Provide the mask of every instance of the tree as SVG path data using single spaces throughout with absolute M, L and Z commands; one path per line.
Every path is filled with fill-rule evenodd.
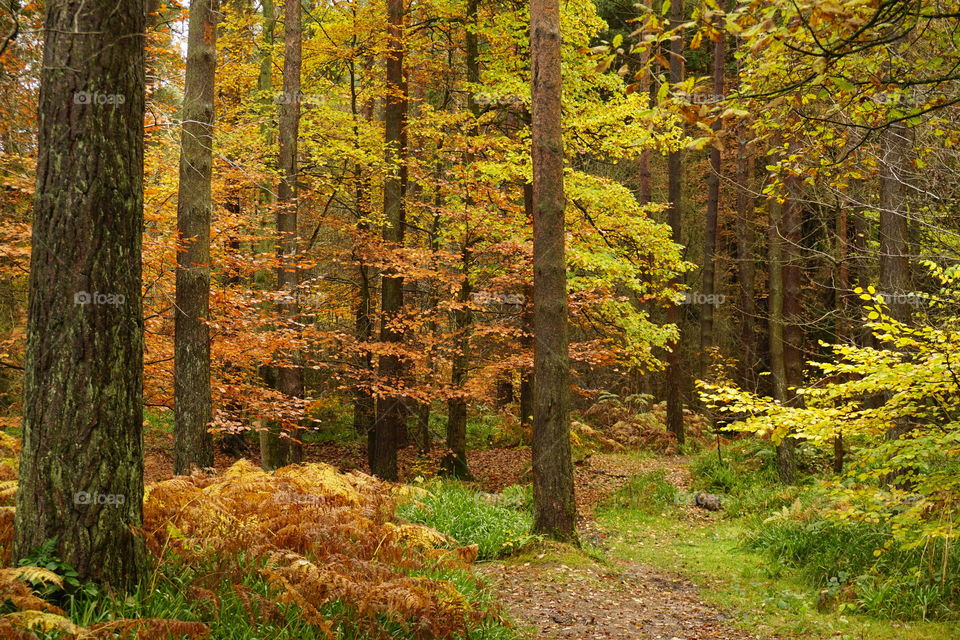
M 210 370 L 210 341 L 208 325 L 210 289 L 210 228 L 212 207 L 211 190 L 213 156 L 214 90 L 216 58 L 216 17 L 211 0 L 191 0 L 182 124 L 177 228 L 179 243 L 177 258 L 175 307 L 174 428 L 174 473 L 183 474 L 194 468 L 213 467 L 213 446 L 208 427 L 212 419 Z
M 143 324 L 141 297 L 141 237 L 143 222 L 143 131 L 145 74 L 144 42 L 145 16 L 143 2 L 77 4 L 61 0 L 46 2 L 44 51 L 39 112 L 39 148 L 34 215 L 24 392 L 23 445 L 19 471 L 14 556 L 20 559 L 51 538 L 57 538 L 57 555 L 85 578 L 122 590 L 131 589 L 145 573 L 145 548 L 134 529 L 142 524 L 143 470 L 142 430 Z
M 532 0 L 530 7 L 530 31 L 532 122 L 531 127 L 533 178 L 534 274 L 533 298 L 534 314 L 534 360 L 533 423 L 534 531 L 564 541 L 576 541 L 576 514 L 570 441 L 569 408 L 569 367 L 567 317 L 568 313 L 565 238 L 564 156 L 561 123 L 561 74 L 559 0 Z
M 677 326 L 678 336 L 667 356 L 666 382 L 667 428 L 674 436 L 679 444 L 684 444 L 683 406 L 683 387 L 684 373 L 682 367 L 681 346 L 683 342 L 683 319 L 678 305 L 674 304 L 668 308 L 667 321 Z M 681 206 L 682 180 L 682 150 L 673 150 L 668 155 L 668 199 L 669 203 L 668 220 L 672 233 L 674 242 L 681 244 L 681 227 L 682 223 Z M 681 82 L 683 74 L 683 63 L 682 59 L 683 39 L 681 34 L 677 34 L 670 42 L 669 79 L 671 85 L 677 85 Z M 678 29 L 683 21 L 683 0 L 671 0 L 670 7 L 670 29 Z
M 392 248 L 403 247 L 406 220 L 405 197 L 407 178 L 406 156 L 407 150 L 406 122 L 407 92 L 404 76 L 404 0 L 388 0 L 387 13 L 389 28 L 388 56 L 386 63 L 387 95 L 384 108 L 386 176 L 384 182 L 384 215 L 383 240 Z M 405 428 L 406 411 L 399 384 L 403 363 L 398 353 L 380 355 L 378 366 L 382 383 L 392 388 L 377 399 L 377 416 L 369 448 L 369 460 L 371 471 L 377 476 L 392 480 L 397 479 L 397 450 L 401 430 Z M 403 276 L 394 268 L 382 275 L 381 303 L 382 319 L 380 338 L 382 342 L 398 344 L 403 341 L 403 331 L 397 324 L 403 308 Z
M 281 176 L 278 192 L 276 215 L 277 247 L 277 289 L 280 295 L 277 305 L 277 309 L 289 331 L 296 332 L 297 317 L 299 313 L 298 292 L 300 274 L 298 263 L 299 245 L 298 222 L 298 160 L 297 155 L 300 117 L 302 45 L 300 0 L 290 0 L 284 4 L 284 48 L 283 89 L 280 100 L 279 135 L 279 165 Z M 263 465 L 268 469 L 302 461 L 302 446 L 297 441 L 280 437 L 280 425 L 269 432 Z M 302 369 L 298 366 L 299 354 L 295 351 L 284 356 L 288 361 L 278 367 L 276 375 L 277 390 L 286 397 L 292 406 L 304 396 Z M 297 429 L 291 429 L 292 434 L 296 435 Z

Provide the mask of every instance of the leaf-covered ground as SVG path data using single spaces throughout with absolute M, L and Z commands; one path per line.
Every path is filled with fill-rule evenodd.
M 728 625 L 729 615 L 701 601 L 694 585 L 685 579 L 649 567 L 610 556 L 603 563 L 592 561 L 582 555 L 551 547 L 519 560 L 484 564 L 481 570 L 498 588 L 502 601 L 517 621 L 536 639 L 691 640 L 744 640 L 755 637 Z M 578 464 L 576 474 L 581 535 L 585 543 L 603 548 L 608 534 L 591 519 L 596 506 L 636 475 L 655 468 L 665 468 L 667 477 L 682 490 L 690 486 L 683 458 L 642 459 L 636 456 L 596 454 Z

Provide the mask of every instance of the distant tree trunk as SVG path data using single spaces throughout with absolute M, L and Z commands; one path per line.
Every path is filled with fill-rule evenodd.
M 467 378 L 470 360 L 470 327 L 473 321 L 473 313 L 465 306 L 469 303 L 472 290 L 470 271 L 472 260 L 469 238 L 465 232 L 461 254 L 461 283 L 456 301 L 462 306 L 453 312 L 453 329 L 455 336 L 454 353 L 451 364 L 451 384 L 454 395 L 448 399 L 447 446 L 450 452 L 445 463 L 447 472 L 456 477 L 471 477 L 466 456 L 467 402 L 463 392 Z M 479 0 L 467 0 L 466 20 L 469 26 L 465 33 L 465 50 L 466 80 L 471 83 L 479 83 L 479 48 L 476 30 Z M 467 105 L 473 119 L 471 135 L 476 137 L 479 133 L 476 123 L 480 108 L 471 93 L 467 99 Z M 472 199 L 468 193 L 467 206 L 473 205 Z M 472 154 L 468 154 L 467 163 L 472 162 Z
M 561 122 L 561 39 L 558 0 L 531 0 L 530 48 L 532 65 L 532 144 L 534 235 L 534 366 L 533 423 L 534 531 L 562 541 L 576 542 L 576 519 L 569 425 L 570 386 L 567 325 L 567 286 L 565 252 L 565 198 L 563 181 L 564 159 Z
M 56 555 L 77 570 L 80 580 L 93 580 L 122 591 L 131 590 L 146 573 L 145 545 L 135 530 L 142 525 L 143 477 L 143 321 L 141 295 L 141 238 L 143 227 L 143 192 L 144 44 L 145 14 L 143 2 L 74 2 L 46 0 L 40 91 L 36 193 L 34 204 L 24 386 L 22 453 L 20 457 L 15 525 L 14 560 L 22 558 L 51 538 L 57 537 Z
M 785 326 L 784 242 L 783 229 L 785 225 L 783 212 L 784 208 L 783 204 L 771 199 L 769 207 L 769 236 L 768 240 L 769 286 L 768 329 L 771 372 L 773 380 L 773 397 L 782 403 L 788 403 L 788 383 Z M 777 447 L 776 466 L 778 475 L 781 481 L 788 484 L 795 482 L 796 474 L 796 465 L 793 438 L 786 437 Z
M 678 338 L 667 355 L 666 382 L 667 428 L 674 436 L 679 444 L 683 444 L 685 439 L 683 419 L 683 394 L 684 378 L 681 347 L 684 338 L 683 321 L 680 307 L 675 304 L 669 307 L 667 313 L 667 322 L 676 325 L 679 332 Z M 673 241 L 680 244 L 682 239 L 681 229 L 682 151 L 668 153 L 668 198 L 669 202 L 668 221 L 671 228 Z M 670 42 L 669 79 L 671 85 L 678 85 L 682 80 L 683 70 L 681 57 L 683 46 L 682 36 Z M 683 23 L 683 0 L 675 0 L 670 6 L 670 27 L 675 28 Z
M 751 192 L 754 177 L 753 163 L 741 133 L 738 149 L 737 181 L 740 186 L 737 195 L 737 225 L 736 234 L 737 268 L 740 304 L 740 342 L 742 357 L 740 365 L 740 385 L 755 392 L 757 384 L 757 373 L 755 369 L 757 358 L 756 318 L 757 314 L 755 275 L 756 267 L 754 256 L 755 236 L 753 228 L 753 219 L 754 199 Z
M 385 159 L 387 174 L 384 180 L 384 216 L 383 239 L 390 247 L 402 247 L 404 240 L 405 212 L 405 195 L 407 178 L 406 155 L 407 151 L 406 130 L 407 89 L 404 77 L 404 0 L 387 0 L 387 14 L 389 27 L 386 72 L 387 95 L 384 112 L 386 154 Z M 370 444 L 369 459 L 371 471 L 377 476 L 389 480 L 397 480 L 397 454 L 400 435 L 405 426 L 406 412 L 403 399 L 398 392 L 377 399 L 377 417 Z M 400 344 L 403 338 L 403 331 L 395 325 L 403 309 L 403 278 L 392 269 L 382 275 L 381 309 L 383 318 L 380 335 L 381 342 Z M 379 376 L 384 383 L 397 388 L 402 372 L 402 361 L 397 354 L 379 356 Z
M 301 71 L 301 11 L 299 2 L 287 2 L 284 7 L 284 45 L 283 90 L 278 121 L 279 143 L 279 165 L 281 176 L 278 191 L 276 218 L 277 244 L 277 290 L 282 294 L 276 308 L 290 330 L 294 329 L 299 312 L 298 293 L 299 283 L 298 186 L 298 139 L 299 135 Z M 300 353 L 285 354 L 293 363 L 277 368 L 276 389 L 290 399 L 291 404 L 299 402 L 304 396 L 302 370 L 299 366 Z M 274 468 L 302 461 L 302 445 L 294 439 L 300 436 L 299 430 L 295 428 L 290 431 L 291 438 L 281 437 L 279 428 L 269 431 L 269 438 L 278 437 L 275 460 L 262 459 L 263 467 Z
M 213 156 L 214 92 L 216 57 L 216 17 L 211 0 L 191 0 L 182 123 L 177 222 L 179 244 L 177 258 L 175 303 L 174 428 L 174 474 L 185 474 L 192 468 L 213 467 L 213 439 L 208 430 L 212 417 L 210 370 L 210 341 L 208 328 L 210 283 L 210 229 L 212 209 L 211 185 Z
M 879 259 L 879 283 L 881 291 L 892 297 L 887 302 L 891 316 L 902 322 L 909 318 L 909 306 L 902 296 L 910 290 L 908 235 L 908 220 L 904 205 L 902 182 L 898 174 L 904 163 L 904 148 L 906 141 L 906 128 L 901 125 L 892 125 L 883 132 L 881 140 L 882 159 L 880 164 L 879 233 L 880 254 Z
M 708 190 L 704 234 L 704 249 L 702 279 L 702 291 L 707 302 L 703 305 L 700 320 L 699 374 L 701 379 L 706 379 L 708 366 L 708 349 L 714 345 L 714 307 L 713 302 L 716 289 L 716 271 L 715 267 L 717 240 L 717 233 L 720 192 L 721 152 L 718 146 L 713 146 L 710 151 L 710 171 L 707 177 Z M 718 20 L 718 29 L 720 36 L 714 45 L 712 74 L 714 95 L 723 95 L 725 91 L 724 68 L 726 57 L 726 36 L 722 23 Z M 718 132 L 723 124 L 719 117 L 713 125 L 713 130 Z
M 362 347 L 372 339 L 373 334 L 371 282 L 374 276 L 373 271 L 367 263 L 367 243 L 370 226 L 366 219 L 372 212 L 370 179 L 364 166 L 359 161 L 355 166 L 355 200 L 357 211 L 356 238 L 354 252 L 357 262 L 358 294 L 354 317 L 355 338 Z M 368 387 L 368 378 L 355 387 L 353 394 L 353 425 L 357 433 L 369 438 L 375 422 L 375 401 Z M 359 122 L 361 117 L 368 122 L 373 119 L 373 103 L 369 100 L 363 105 L 362 113 L 358 101 L 357 82 L 354 64 L 350 63 L 350 85 L 351 111 L 353 119 L 354 148 L 359 152 L 361 147 Z M 371 352 L 363 349 L 357 357 L 357 365 L 362 375 L 369 375 L 372 371 L 373 361 Z

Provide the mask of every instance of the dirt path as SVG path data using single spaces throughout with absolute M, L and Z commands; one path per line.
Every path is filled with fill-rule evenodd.
M 559 562 L 489 563 L 482 570 L 499 590 L 502 601 L 517 621 L 537 639 L 692 640 L 747 640 L 755 637 L 726 624 L 729 616 L 698 599 L 696 586 L 684 579 L 649 567 L 611 557 L 612 565 L 605 566 L 584 560 L 573 565 Z M 666 468 L 668 478 L 683 490 L 690 486 L 683 458 L 636 460 L 627 457 L 597 455 L 576 470 L 582 535 L 602 543 L 605 534 L 592 519 L 594 507 L 605 497 L 627 482 L 630 476 L 658 467 Z

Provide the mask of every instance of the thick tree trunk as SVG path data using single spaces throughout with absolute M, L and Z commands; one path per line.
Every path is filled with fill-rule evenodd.
M 707 302 L 702 307 L 700 323 L 699 375 L 702 380 L 706 378 L 708 366 L 708 349 L 714 345 L 714 296 L 716 289 L 716 257 L 718 217 L 720 197 L 720 176 L 722 159 L 719 147 L 713 146 L 710 151 L 710 171 L 707 177 L 708 190 L 704 234 L 704 249 L 702 279 L 702 291 Z M 725 90 L 724 73 L 724 66 L 726 55 L 726 39 L 723 25 L 718 21 L 719 40 L 714 44 L 713 65 L 713 87 L 714 95 L 723 95 Z M 717 119 L 713 126 L 714 131 L 719 131 L 722 125 L 721 120 Z
M 679 444 L 683 444 L 685 439 L 683 419 L 683 400 L 684 374 L 682 368 L 682 358 L 681 347 L 684 337 L 683 319 L 679 305 L 670 305 L 667 314 L 667 322 L 676 325 L 679 332 L 678 338 L 667 355 L 666 381 L 667 427 Z M 681 243 L 681 229 L 682 151 L 668 153 L 668 198 L 669 202 L 668 221 L 671 228 L 673 242 Z M 672 86 L 681 83 L 683 73 L 682 58 L 683 41 L 681 36 L 670 42 L 669 79 Z M 670 27 L 675 28 L 683 22 L 683 0 L 676 0 L 670 4 Z
M 183 106 L 177 223 L 179 244 L 177 258 L 175 306 L 174 426 L 174 474 L 188 473 L 191 468 L 213 467 L 213 446 L 208 427 L 212 419 L 210 368 L 210 341 L 208 328 L 210 283 L 210 230 L 212 207 L 211 185 L 213 156 L 214 92 L 216 57 L 216 17 L 211 0 L 191 0 L 184 99 Z
M 76 569 L 82 580 L 93 579 L 120 590 L 132 589 L 145 573 L 145 547 L 135 530 L 142 524 L 143 474 L 143 324 L 141 294 L 141 238 L 143 222 L 144 2 L 87 2 L 47 0 L 40 97 L 37 175 L 32 245 L 23 410 L 23 440 L 17 497 L 14 558 L 21 558 L 51 538 L 57 537 L 57 556 Z
M 405 212 L 405 195 L 407 178 L 406 155 L 406 125 L 407 91 L 404 75 L 404 0 L 387 0 L 387 14 L 389 27 L 386 72 L 387 95 L 384 112 L 386 154 L 385 159 L 387 174 L 384 181 L 384 214 L 383 239 L 391 247 L 402 247 L 404 240 Z M 393 480 L 397 479 L 397 452 L 401 431 L 405 429 L 406 410 L 403 397 L 397 392 L 378 398 L 376 405 L 376 422 L 370 443 L 369 460 L 372 473 L 384 479 Z M 403 332 L 396 324 L 403 309 L 403 277 L 394 271 L 388 271 L 382 275 L 381 311 L 382 315 L 380 338 L 382 342 L 402 344 Z M 381 355 L 378 363 L 379 375 L 383 383 L 398 389 L 403 367 L 399 355 Z
M 283 293 L 276 309 L 292 331 L 299 313 L 298 293 L 299 283 L 298 186 L 298 141 L 299 133 L 302 48 L 301 41 L 301 10 L 299 2 L 287 2 L 284 6 L 284 48 L 283 89 L 279 121 L 279 167 L 282 175 L 279 186 L 276 220 L 278 248 L 277 290 Z M 279 367 L 277 373 L 277 390 L 289 398 L 292 405 L 304 397 L 302 370 L 299 366 L 300 353 L 285 354 L 293 363 Z M 278 444 L 278 466 L 302 461 L 302 445 L 295 439 L 300 436 L 299 429 L 293 428 L 289 433 L 294 439 L 282 438 Z
M 901 125 L 892 125 L 882 133 L 881 144 L 879 219 L 879 280 L 880 290 L 889 296 L 887 303 L 891 316 L 902 322 L 909 318 L 910 310 L 904 295 L 910 290 L 908 236 L 908 220 L 904 205 L 902 182 L 899 174 L 904 164 L 904 147 L 906 143 L 906 128 Z
M 576 517 L 569 426 L 570 387 L 567 324 L 567 286 L 565 252 L 565 198 L 563 181 L 564 161 L 561 122 L 561 39 L 558 0 L 531 0 L 530 48 L 532 63 L 532 145 L 534 236 L 534 358 L 533 433 L 534 519 L 533 531 L 563 541 L 576 542 L 575 521 Z

